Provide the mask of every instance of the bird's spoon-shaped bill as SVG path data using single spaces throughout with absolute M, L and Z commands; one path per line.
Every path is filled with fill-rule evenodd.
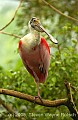
M 56 44 L 58 44 L 58 41 L 50 34 L 45 30 L 43 26 L 39 25 L 41 26 L 39 26 L 43 33 L 44 31 L 48 36 L 50 39 L 50 41 Z

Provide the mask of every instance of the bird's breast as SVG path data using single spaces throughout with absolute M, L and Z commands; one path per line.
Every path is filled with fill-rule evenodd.
M 40 38 L 39 41 L 37 37 L 36 39 L 36 36 L 29 34 L 28 34 L 22 38 L 21 39 L 19 43 L 19 48 L 25 49 L 26 51 L 31 52 L 31 51 L 37 49 L 35 48 L 39 45 L 40 41 Z

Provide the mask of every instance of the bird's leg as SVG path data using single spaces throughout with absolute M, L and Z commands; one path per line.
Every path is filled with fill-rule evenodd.
M 42 103 L 43 103 L 43 102 L 40 95 L 39 83 L 39 79 L 36 74 L 34 71 L 34 73 L 35 79 L 37 87 L 38 93 L 38 95 L 34 97 L 34 100 L 36 100 L 36 98 L 39 98 Z
M 38 97 L 42 103 L 43 103 L 42 99 L 40 95 L 39 83 L 40 82 L 36 82 L 38 93 L 38 95 L 34 97 L 34 99 L 35 101 Z
M 36 85 L 37 85 L 38 95 L 40 98 L 40 91 L 39 86 L 39 82 L 37 82 Z

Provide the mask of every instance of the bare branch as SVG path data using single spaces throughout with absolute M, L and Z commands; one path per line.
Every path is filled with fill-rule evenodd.
M 43 102 L 42 103 L 40 99 L 36 99 L 35 102 L 37 104 L 42 105 L 40 106 L 53 107 L 57 107 L 63 105 L 67 106 L 70 112 L 71 116 L 74 120 L 78 120 L 78 112 L 75 105 L 71 91 L 71 84 L 66 81 L 65 80 L 65 85 L 67 90 L 67 94 L 68 98 L 55 100 L 51 101 L 50 100 L 46 100 L 42 99 Z M 0 94 L 8 95 L 19 98 L 25 100 L 29 101 L 34 103 L 34 96 L 33 96 L 19 92 L 12 90 L 4 89 L 0 88 Z
M 0 88 L 0 94 L 10 95 L 11 96 L 19 98 L 25 100 L 29 101 L 34 103 L 34 96 L 33 96 L 19 92 L 13 90 L 3 89 Z M 56 107 L 61 105 L 65 105 L 68 99 L 66 97 L 65 99 L 53 100 L 55 101 L 46 100 L 42 99 L 43 103 L 39 100 L 41 99 L 36 99 L 35 103 L 43 106 L 50 107 Z
M 66 106 L 67 106 L 70 112 L 71 116 L 74 120 L 78 120 L 78 112 L 73 99 L 71 88 L 71 84 L 66 81 L 65 80 L 65 84 L 67 91 L 68 101 Z
M 9 27 L 9 23 L 10 25 L 15 18 L 19 8 L 20 8 L 21 4 L 23 0 L 20 0 L 20 2 L 18 6 L 15 11 L 14 15 L 10 21 L 2 28 L 0 30 L 1 31 L 7 27 L 8 25 Z
M 47 1 L 43 0 L 42 0 L 44 3 L 55 11 L 61 15 L 71 20 L 78 22 L 78 20 L 77 19 L 70 16 L 68 16 L 63 13 L 59 10 L 54 7 L 55 6 L 50 5 Z
M 7 111 L 12 114 L 16 114 L 15 113 L 11 106 L 5 103 L 5 101 L 0 98 L 0 104 L 3 105 L 4 109 L 5 107 Z
M 15 37 L 15 38 L 19 38 L 20 40 L 21 37 L 17 35 L 10 33 L 5 32 L 1 31 L 0 32 L 2 34 L 3 34 Z

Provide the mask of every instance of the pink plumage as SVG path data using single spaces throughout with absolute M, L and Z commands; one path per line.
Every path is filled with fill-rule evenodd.
M 33 47 L 31 51 L 27 51 L 25 47 L 22 45 L 24 44 L 22 40 L 20 40 L 19 45 L 19 52 L 22 59 L 24 65 L 30 74 L 35 78 L 34 72 L 36 74 L 39 79 L 39 82 L 45 83 L 44 82 L 46 79 L 48 74 L 48 70 L 50 62 L 50 49 L 48 45 L 48 44 L 44 38 L 41 38 L 40 43 L 41 44 L 34 46 L 36 47 Z
M 28 71 L 34 78 L 37 86 L 38 92 L 38 96 L 36 98 L 38 97 L 42 101 L 41 99 L 39 87 L 39 83 L 44 83 L 46 79 L 48 74 L 48 70 L 50 63 L 50 49 L 48 45 L 48 44 L 45 39 L 41 37 L 40 32 L 45 32 L 53 43 L 57 44 L 58 43 L 56 39 L 47 32 L 41 24 L 39 20 L 40 19 L 38 19 L 35 17 L 33 17 L 29 22 L 29 28 L 30 32 L 22 38 L 21 39 L 19 42 L 19 47 L 18 45 L 20 55 L 22 59 L 24 65 Z

